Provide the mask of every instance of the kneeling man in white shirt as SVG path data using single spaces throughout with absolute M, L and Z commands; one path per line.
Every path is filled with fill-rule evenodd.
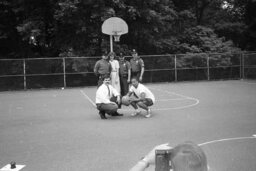
M 109 75 L 104 75 L 103 78 L 103 84 L 97 89 L 96 96 L 96 104 L 98 111 L 99 109 L 99 114 L 102 120 L 103 119 L 107 119 L 105 114 L 107 113 L 108 115 L 113 116 L 123 116 L 123 114 L 119 114 L 117 111 L 118 109 L 118 105 L 122 104 L 121 103 L 120 95 L 114 87 L 110 85 L 110 81 L 111 79 Z

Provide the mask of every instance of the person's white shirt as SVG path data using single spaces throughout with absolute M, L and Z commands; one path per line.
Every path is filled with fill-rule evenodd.
M 110 85 L 103 84 L 97 89 L 96 94 L 96 104 L 105 103 L 105 104 L 109 103 L 113 103 L 110 100 L 110 98 L 114 96 L 118 96 L 120 95 L 115 88 L 114 89 L 112 85 Z M 108 88 L 109 86 L 109 90 Z
M 141 93 L 145 93 L 145 98 L 150 98 L 153 102 L 154 104 L 155 102 L 155 98 L 153 94 L 147 87 L 142 84 L 139 83 L 137 88 L 136 88 L 133 86 L 131 86 L 129 91 L 135 93 L 136 96 L 139 97 L 140 97 Z

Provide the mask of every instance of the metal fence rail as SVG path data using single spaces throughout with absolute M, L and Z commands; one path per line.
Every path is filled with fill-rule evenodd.
M 217 53 L 185 54 L 159 55 L 142 55 L 141 57 L 145 63 L 145 73 L 143 82 L 168 82 L 177 81 L 200 80 L 238 79 L 256 79 L 256 52 L 244 52 L 242 53 Z M 93 69 L 96 62 L 100 57 L 56 57 L 52 58 L 38 58 L 16 59 L 0 59 L 0 91 L 7 90 L 30 89 L 42 88 L 88 86 L 96 85 L 97 79 L 93 72 Z M 127 57 L 128 61 L 131 57 Z

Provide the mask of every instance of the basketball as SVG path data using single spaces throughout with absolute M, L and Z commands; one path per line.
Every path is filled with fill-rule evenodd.
M 130 97 L 128 96 L 123 96 L 122 99 L 122 104 L 128 106 L 130 105 Z

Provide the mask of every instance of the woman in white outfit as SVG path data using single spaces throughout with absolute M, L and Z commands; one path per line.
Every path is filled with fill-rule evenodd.
M 120 86 L 119 71 L 119 63 L 116 59 L 115 61 L 115 56 L 116 56 L 114 52 L 110 52 L 109 55 L 109 61 L 111 65 L 112 69 L 111 74 L 111 84 L 118 92 L 119 94 L 120 92 Z

